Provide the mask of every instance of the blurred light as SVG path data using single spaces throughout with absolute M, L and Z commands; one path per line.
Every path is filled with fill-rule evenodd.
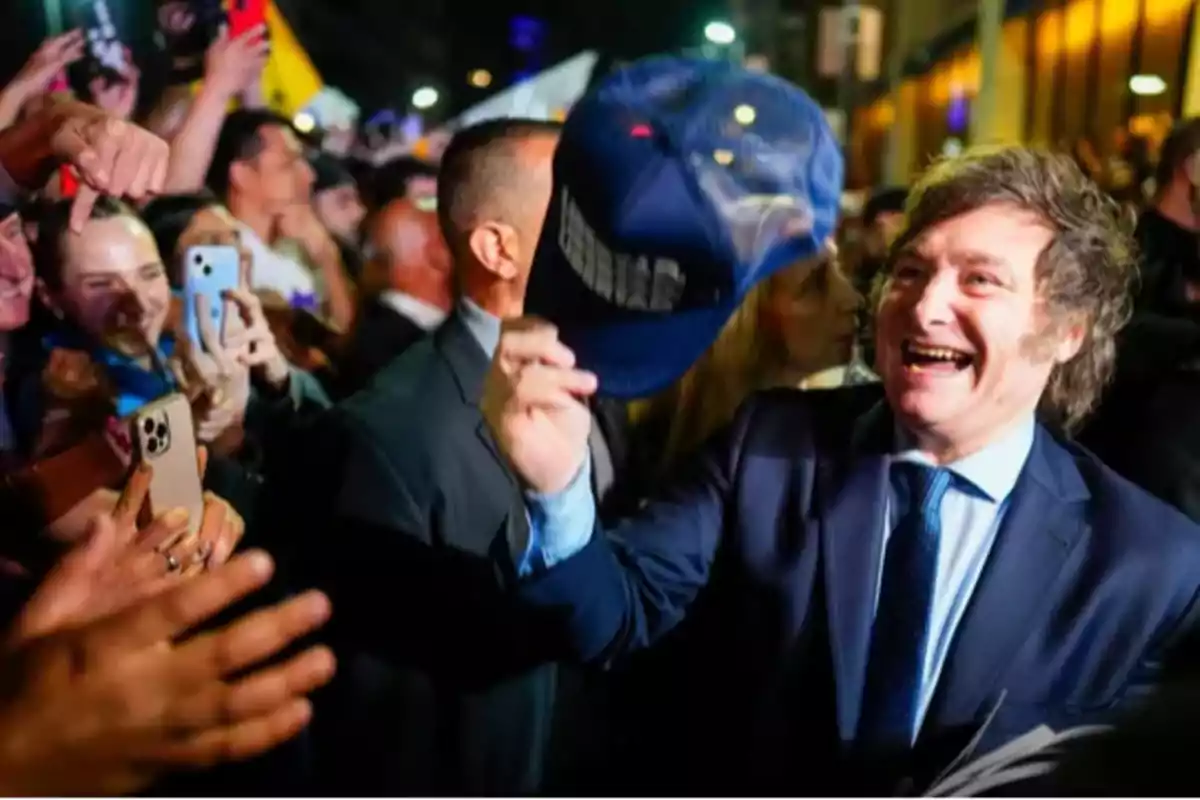
M 959 90 L 952 95 L 947 108 L 947 128 L 950 133 L 961 133 L 967 130 L 969 119 L 969 99 Z
M 1129 88 L 1132 93 L 1139 96 L 1155 96 L 1163 94 L 1167 88 L 1167 84 L 1163 78 L 1157 75 L 1133 75 L 1129 81 Z
M 722 21 L 712 21 L 707 24 L 704 30 L 705 38 L 712 43 L 720 45 L 728 45 L 733 43 L 737 37 L 735 29 L 729 23 Z
M 942 149 L 942 155 L 951 158 L 958 157 L 962 153 L 964 148 L 962 140 L 956 137 L 949 137 L 943 142 Z
M 757 54 L 753 54 L 746 57 L 744 66 L 748 70 L 753 72 L 764 73 L 769 72 L 769 60 L 765 55 Z
M 477 69 L 469 73 L 468 80 L 471 85 L 477 88 L 486 88 L 492 83 L 492 75 L 487 69 Z
M 510 21 L 510 45 L 517 51 L 528 53 L 540 48 L 544 35 L 545 24 L 537 18 L 525 16 L 514 16 Z
M 523 69 L 515 72 L 513 78 L 514 85 L 535 77 L 538 73 L 536 71 L 528 69 Z
M 716 150 L 713 155 L 714 160 L 721 166 L 728 166 L 733 162 L 734 156 L 732 152 L 728 150 L 723 149 L 719 150 Z
M 316 122 L 313 116 L 306 112 L 299 112 L 294 116 L 293 123 L 296 129 L 302 133 L 309 133 L 315 128 Z
M 747 126 L 752 125 L 756 118 L 756 111 L 754 107 L 750 105 L 743 104 L 736 107 L 734 111 L 734 118 L 740 125 Z
M 415 108 L 423 110 L 431 108 L 438 102 L 439 96 L 437 90 L 430 87 L 421 87 L 415 91 L 412 97 L 412 103 Z
M 652 129 L 647 124 L 637 124 L 630 131 L 632 137 L 637 138 L 650 138 L 652 135 Z

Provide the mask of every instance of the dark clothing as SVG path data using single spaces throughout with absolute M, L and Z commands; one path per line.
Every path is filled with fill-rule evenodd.
M 1174 315 L 1192 316 L 1195 312 L 1187 299 L 1186 283 L 1200 283 L 1200 234 L 1185 229 L 1168 219 L 1152 207 L 1141 213 L 1135 234 L 1141 254 L 1141 281 L 1136 297 L 1137 310 Z
M 411 345 L 426 335 L 426 331 L 407 317 L 379 300 L 371 300 L 363 305 L 338 360 L 337 393 L 339 397 L 347 397 L 363 389 L 377 373 L 400 355 Z
M 1200 321 L 1199 306 L 1188 301 L 1187 284 L 1200 284 L 1200 238 L 1150 209 L 1142 214 L 1137 231 L 1142 261 L 1142 283 L 1134 317 L 1118 338 L 1117 373 L 1097 412 L 1080 433 L 1078 439 L 1121 475 L 1186 512 L 1193 520 L 1200 521 Z
M 419 341 L 387 366 L 368 387 L 333 410 L 307 442 L 310 459 L 286 493 L 301 511 L 292 532 L 300 531 L 302 574 L 330 593 L 336 612 L 329 632 L 343 668 L 335 684 L 319 701 L 315 733 L 326 762 L 322 764 L 327 789 L 349 794 L 436 795 L 501 795 L 530 793 L 539 789 L 555 691 L 555 670 L 541 650 L 548 638 L 535 617 L 521 611 L 492 566 L 495 549 L 504 545 L 507 525 L 525 525 L 521 492 L 491 440 L 477 405 L 490 361 L 463 322 L 454 315 L 436 333 Z
M 674 778 L 673 793 L 886 795 L 900 787 L 920 791 L 962 749 L 992 710 L 996 710 L 974 750 L 981 755 L 1043 723 L 1057 730 L 1100 721 L 1144 696 L 1156 683 L 1159 663 L 1174 638 L 1192 630 L 1200 585 L 1200 527 L 1104 467 L 1094 457 L 1038 428 L 985 568 L 956 633 L 913 751 L 884 755 L 862 748 L 859 727 L 884 528 L 895 424 L 877 385 L 819 392 L 779 390 L 756 395 L 668 490 L 611 535 L 597 529 L 583 550 L 542 574 L 518 582 L 520 596 L 556 619 L 564 652 L 606 665 L 662 639 L 683 620 L 704 623 L 702 656 L 674 678 L 692 702 L 679 702 L 676 736 L 660 740 L 654 756 Z

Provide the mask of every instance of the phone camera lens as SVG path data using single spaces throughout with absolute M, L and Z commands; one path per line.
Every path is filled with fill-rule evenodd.
M 156 436 L 161 439 L 165 439 L 167 432 L 167 428 L 165 424 L 159 423 L 155 431 Z
M 156 454 L 159 448 L 159 444 L 158 440 L 154 438 L 150 438 L 147 443 L 147 449 L 150 454 Z
M 203 263 L 204 259 L 202 253 L 196 253 L 193 257 L 193 263 L 198 265 Z
M 149 435 L 154 433 L 155 429 L 155 424 L 153 420 L 148 419 L 143 422 L 143 429 L 145 434 Z
M 202 269 L 202 273 L 205 277 L 209 277 L 212 273 L 212 269 L 211 265 L 205 264 Z

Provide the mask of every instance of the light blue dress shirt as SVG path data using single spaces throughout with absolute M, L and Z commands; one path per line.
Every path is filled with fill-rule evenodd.
M 1011 493 L 1031 451 L 1035 428 L 1035 420 L 1030 416 L 993 443 L 968 457 L 946 465 L 954 477 L 941 505 L 941 537 L 923 669 L 919 683 L 920 691 L 911 740 L 915 740 L 934 693 L 955 633 L 977 584 L 1008 506 Z M 886 523 L 881 540 L 880 570 L 874 590 L 877 604 L 882 583 L 883 559 L 889 537 L 901 518 L 906 501 L 894 480 L 887 507 Z M 935 465 L 919 451 L 906 447 L 907 436 L 897 431 L 897 460 Z
M 456 304 L 458 314 L 473 337 L 481 347 L 489 359 L 493 357 L 498 345 L 501 333 L 501 320 L 483 309 L 469 298 L 460 297 Z
M 956 476 L 941 505 L 942 530 L 930 621 L 914 739 L 930 703 L 956 631 L 986 563 L 1017 480 L 1029 456 L 1035 432 L 1035 421 L 1031 414 L 985 448 L 946 467 Z M 529 518 L 528 539 L 522 542 L 524 531 L 513 530 L 510 545 L 519 575 L 526 576 L 548 569 L 581 551 L 591 538 L 597 514 L 590 486 L 590 459 L 586 459 L 575 477 L 565 489 L 553 495 L 526 493 Z M 886 543 L 902 513 L 904 500 L 894 482 L 887 504 L 886 523 L 880 541 L 881 555 L 874 590 L 878 602 Z M 931 463 L 923 454 L 906 446 L 907 437 L 897 431 L 897 460 Z

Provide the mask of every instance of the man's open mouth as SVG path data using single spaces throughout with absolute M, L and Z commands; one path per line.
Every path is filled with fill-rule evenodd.
M 901 354 L 905 368 L 917 371 L 930 371 L 957 372 L 965 369 L 971 365 L 974 359 L 972 354 L 952 348 L 921 344 L 907 340 L 901 344 Z

